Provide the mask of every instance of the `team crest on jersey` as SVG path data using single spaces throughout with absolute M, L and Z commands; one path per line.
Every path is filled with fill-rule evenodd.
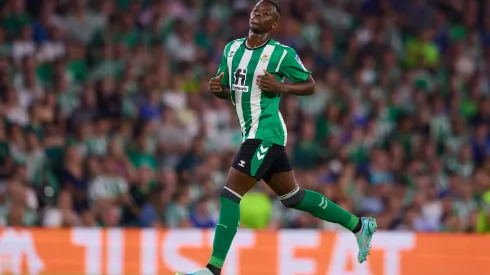
M 268 55 L 263 55 L 260 60 L 261 62 L 265 62 L 264 63 L 269 61 L 270 59 Z

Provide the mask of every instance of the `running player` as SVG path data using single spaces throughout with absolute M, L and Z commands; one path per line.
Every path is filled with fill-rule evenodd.
M 217 76 L 209 81 L 209 90 L 216 96 L 223 99 L 230 99 L 235 108 L 243 138 L 243 142 L 228 174 L 225 185 L 220 196 L 221 207 L 219 221 L 216 227 L 212 255 L 206 268 L 190 273 L 197 275 L 219 275 L 241 220 L 239 204 L 243 195 L 259 181 L 264 180 L 276 194 L 285 207 L 292 208 L 307 212 L 320 219 L 339 224 L 354 233 L 359 248 L 358 260 L 361 264 L 369 254 L 371 239 L 377 227 L 376 221 L 372 218 L 359 218 L 341 208 L 321 194 L 313 191 L 301 189 L 297 184 L 285 147 L 287 140 L 287 130 L 279 109 L 280 95 L 285 93 L 301 96 L 312 95 L 315 90 L 315 83 L 310 72 L 304 66 L 294 49 L 270 39 L 270 32 L 278 26 L 281 14 L 279 6 L 273 0 L 263 0 L 258 2 L 251 13 L 249 22 L 250 28 L 248 37 L 232 41 L 226 45 Z M 284 77 L 289 79 L 294 83 L 288 84 L 283 82 Z

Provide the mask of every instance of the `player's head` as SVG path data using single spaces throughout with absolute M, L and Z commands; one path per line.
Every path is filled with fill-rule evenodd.
M 266 33 L 277 27 L 280 19 L 281 13 L 280 9 L 277 3 L 272 0 L 263 0 L 258 2 L 252 11 L 250 15 L 250 19 L 249 23 L 250 25 L 250 29 L 255 33 Z

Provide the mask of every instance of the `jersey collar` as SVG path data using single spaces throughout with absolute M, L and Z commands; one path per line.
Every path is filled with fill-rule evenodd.
M 244 47 L 249 50 L 254 50 L 259 49 L 267 45 L 267 43 L 268 45 L 271 39 L 270 38 L 263 44 L 257 47 L 253 48 L 251 48 L 247 46 L 247 42 L 248 38 L 246 38 L 243 43 Z

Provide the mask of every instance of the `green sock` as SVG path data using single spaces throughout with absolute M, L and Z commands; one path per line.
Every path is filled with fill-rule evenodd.
M 326 221 L 336 223 L 341 225 L 345 228 L 351 231 L 355 229 L 359 221 L 359 218 L 345 210 L 329 200 L 321 194 L 310 190 L 305 190 L 305 195 L 302 201 L 297 205 L 293 208 L 307 212 L 316 217 Z
M 209 261 L 211 265 L 218 268 L 222 268 L 224 261 L 231 246 L 233 240 L 238 230 L 239 223 L 240 219 L 240 215 L 239 198 L 237 202 L 232 200 L 228 198 L 221 196 L 220 199 L 221 206 L 220 209 L 220 215 L 218 223 L 216 227 L 214 240 L 213 244 L 213 248 L 212 255 Z

